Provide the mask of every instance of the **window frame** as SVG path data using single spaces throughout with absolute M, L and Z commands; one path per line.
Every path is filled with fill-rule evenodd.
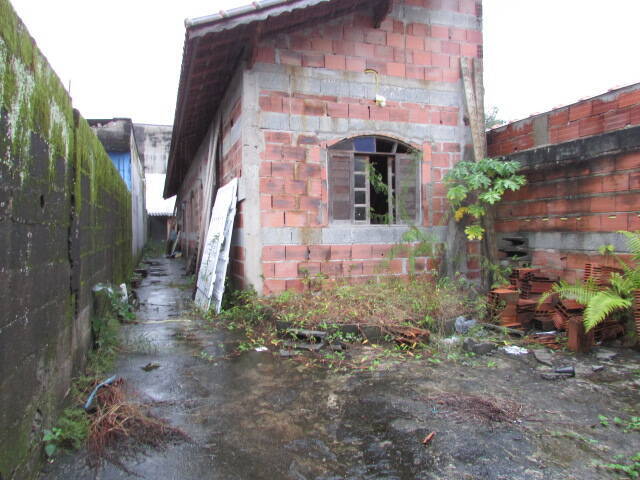
M 390 137 L 375 135 L 362 135 L 341 140 L 327 149 L 328 189 L 329 224 L 334 225 L 379 226 L 384 227 L 408 225 L 410 222 L 395 221 L 400 216 L 397 211 L 400 203 L 396 197 L 396 183 L 398 179 L 398 168 L 400 159 L 407 158 L 416 153 L 417 149 L 406 143 Z M 370 193 L 371 185 L 369 177 L 369 168 L 365 167 L 364 173 L 366 187 L 355 187 L 355 177 L 360 173 L 355 171 L 356 157 L 363 158 L 368 166 L 372 156 L 385 158 L 387 163 L 387 180 L 389 187 L 387 203 L 391 217 L 390 223 L 371 223 L 370 207 L 371 197 Z M 349 176 L 349 183 L 350 198 L 349 202 L 350 212 L 350 219 L 336 219 L 334 213 L 332 175 L 331 168 L 334 154 L 337 157 L 349 157 L 350 161 Z M 422 184 L 420 162 L 416 158 L 415 173 L 415 223 L 419 225 L 422 221 Z M 355 149 L 355 140 L 369 137 L 374 139 L 377 151 L 371 152 L 359 151 Z M 377 152 L 378 140 L 392 143 L 391 152 Z M 356 207 L 366 207 L 366 220 L 356 220 Z M 365 204 L 356 203 L 355 195 L 356 191 L 366 191 Z M 351 144 L 351 150 L 338 147 Z M 398 146 L 402 147 L 403 152 L 398 152 Z

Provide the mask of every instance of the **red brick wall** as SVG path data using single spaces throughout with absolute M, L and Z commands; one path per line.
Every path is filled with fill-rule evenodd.
M 375 69 L 380 75 L 384 75 L 433 81 L 456 82 L 460 79 L 460 56 L 476 57 L 482 54 L 482 31 L 468 30 L 439 25 L 412 23 L 406 24 L 389 18 L 383 21 L 379 29 L 374 28 L 373 16 L 361 12 L 337 23 L 329 24 L 264 41 L 256 51 L 254 60 L 258 62 L 346 71 L 362 72 L 367 68 Z M 394 2 L 437 10 L 445 10 L 476 15 L 476 0 L 397 0 Z
M 640 84 L 636 84 L 545 113 L 498 128 L 488 132 L 487 137 L 489 156 L 502 156 L 548 144 L 556 144 L 618 130 L 629 126 L 640 125 Z M 534 121 L 546 120 L 546 131 L 537 138 L 534 129 Z
M 532 231 L 552 231 L 605 232 L 640 229 L 640 220 L 636 212 L 640 207 L 640 153 L 632 153 L 616 156 L 608 156 L 591 161 L 527 174 L 528 184 L 516 192 L 508 192 L 498 208 L 498 231 L 503 232 Z
M 242 139 L 238 138 L 223 156 L 222 161 L 219 167 L 218 177 L 220 186 L 224 185 L 234 178 L 240 178 L 242 174 Z M 241 121 L 242 111 L 242 99 L 238 98 L 229 113 L 223 121 L 222 134 L 223 143 L 228 144 L 231 140 L 231 129 Z
M 460 56 L 476 57 L 482 54 L 482 33 L 478 30 L 466 30 L 440 25 L 405 23 L 387 17 L 376 30 L 372 15 L 361 12 L 324 25 L 264 40 L 256 50 L 254 61 L 258 62 L 346 72 L 342 80 L 348 79 L 349 72 L 363 73 L 366 68 L 375 69 L 379 75 L 425 81 L 424 88 L 429 89 L 428 81 L 460 83 Z M 260 206 L 262 227 L 300 227 L 302 239 L 313 229 L 329 226 L 327 173 L 324 152 L 331 144 L 357 133 L 339 135 L 327 142 L 308 132 L 262 130 L 264 148 L 260 153 Z M 406 256 L 390 259 L 387 254 L 394 244 L 369 245 L 290 245 L 264 246 L 262 254 L 264 294 L 278 293 L 286 289 L 301 290 L 305 285 L 305 278 L 320 274 L 333 279 L 345 277 L 357 283 L 382 275 L 407 275 L 410 269 Z M 378 107 L 372 98 L 300 94 L 294 88 L 289 91 L 261 90 L 259 98 L 260 112 L 336 119 L 360 119 L 424 126 L 426 133 L 431 125 L 461 126 L 463 113 L 459 108 L 417 103 L 387 101 L 386 107 Z M 421 169 L 423 226 L 442 225 L 445 206 L 445 190 L 442 178 L 446 170 L 462 158 L 461 143 L 434 142 L 413 146 L 423 151 Z M 476 15 L 476 2 L 472 0 L 403 0 L 394 3 Z M 415 271 L 431 270 L 435 267 L 431 259 L 419 258 Z M 388 136 L 402 140 L 396 135 L 377 130 L 367 133 Z
M 180 217 L 182 233 L 181 238 L 181 248 L 187 259 L 197 251 L 200 230 L 201 212 L 204 202 L 203 193 L 208 167 L 209 135 L 203 141 L 186 177 L 182 184 L 177 200 L 181 213 Z M 241 176 L 241 167 L 242 159 L 241 152 L 242 142 L 241 137 L 225 150 L 222 159 L 215 168 L 218 186 L 223 186 L 232 179 Z M 228 145 L 232 137 L 231 132 L 233 127 L 241 122 L 242 104 L 240 96 L 227 111 L 222 120 L 222 141 L 224 145 Z
M 532 232 L 615 232 L 621 230 L 640 230 L 640 152 L 598 158 L 585 162 L 577 162 L 563 166 L 527 173 L 528 184 L 517 192 L 508 192 L 498 207 L 497 230 L 503 233 Z M 571 279 L 581 276 L 587 257 L 591 258 L 590 262 L 603 263 L 604 259 L 594 253 L 565 252 L 559 244 L 557 251 L 533 252 L 533 265 L 539 267 L 546 267 Z
M 361 283 L 371 280 L 380 275 L 405 275 L 410 271 L 406 252 L 390 257 L 390 251 L 395 245 L 365 244 L 353 245 L 308 245 L 265 246 L 262 253 L 264 284 L 264 294 L 280 293 L 285 290 L 303 291 L 308 285 L 305 279 L 314 279 L 319 275 L 333 279 L 347 277 L 351 283 Z M 415 273 L 421 273 L 438 268 L 434 259 L 420 257 L 415 259 Z

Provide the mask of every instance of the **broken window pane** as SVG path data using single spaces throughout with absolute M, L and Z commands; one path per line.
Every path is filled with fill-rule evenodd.
M 376 141 L 376 151 L 379 153 L 392 153 L 396 144 L 396 142 L 388 139 L 381 138 L 377 138 Z

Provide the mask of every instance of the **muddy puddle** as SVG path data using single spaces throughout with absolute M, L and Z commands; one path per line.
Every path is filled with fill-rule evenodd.
M 384 361 L 374 370 L 339 372 L 306 365 L 298 360 L 281 358 L 276 350 L 232 355 L 238 338 L 229 332 L 205 330 L 191 311 L 190 290 L 184 287 L 183 264 L 174 260 L 154 259 L 153 267 L 137 291 L 140 299 L 139 323 L 123 328 L 125 350 L 114 373 L 126 379 L 153 408 L 153 412 L 187 433 L 191 440 L 123 459 L 125 466 L 139 478 L 109 464 L 97 471 L 87 468 L 85 452 L 65 456 L 46 468 L 41 477 L 49 479 L 126 478 L 171 479 L 452 479 L 589 479 L 620 478 L 614 473 L 594 467 L 593 462 L 612 463 L 616 454 L 630 456 L 640 450 L 640 432 L 625 433 L 621 428 L 599 424 L 598 416 L 640 416 L 640 358 L 630 351 L 604 362 L 593 357 L 558 359 L 576 367 L 576 378 L 548 381 L 539 377 L 542 366 L 531 355 L 523 358 L 497 353 L 470 366 L 454 362 Z M 472 395 L 519 406 L 518 415 L 509 421 L 491 421 L 434 401 L 443 396 Z M 352 357 L 372 354 L 368 346 L 350 349 Z M 156 362 L 160 367 L 147 372 L 141 367 Z M 430 432 L 436 433 L 426 446 L 422 443 Z M 596 363 L 605 368 L 595 373 Z

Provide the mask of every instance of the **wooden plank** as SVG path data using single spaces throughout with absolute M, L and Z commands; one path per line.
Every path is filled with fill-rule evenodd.
M 484 135 L 484 127 L 478 121 L 478 112 L 475 93 L 474 84 L 472 77 L 469 58 L 461 57 L 461 67 L 467 111 L 472 135 L 475 161 L 478 161 L 483 158 L 481 146 L 482 142 L 481 135 Z
M 486 138 L 485 115 L 484 99 L 485 95 L 483 80 L 483 60 L 479 58 L 473 59 L 474 73 L 474 88 L 476 103 L 478 122 L 481 127 L 480 144 L 480 150 L 483 158 L 487 157 L 487 143 Z
M 209 225 L 214 194 L 216 167 L 216 153 L 218 149 L 219 133 L 220 113 L 216 116 L 213 133 L 214 133 L 209 146 L 208 155 L 208 162 L 205 183 L 203 190 L 203 203 L 201 223 L 199 231 L 198 243 L 199 247 L 197 265 L 201 264 L 204 248 L 205 238 Z

